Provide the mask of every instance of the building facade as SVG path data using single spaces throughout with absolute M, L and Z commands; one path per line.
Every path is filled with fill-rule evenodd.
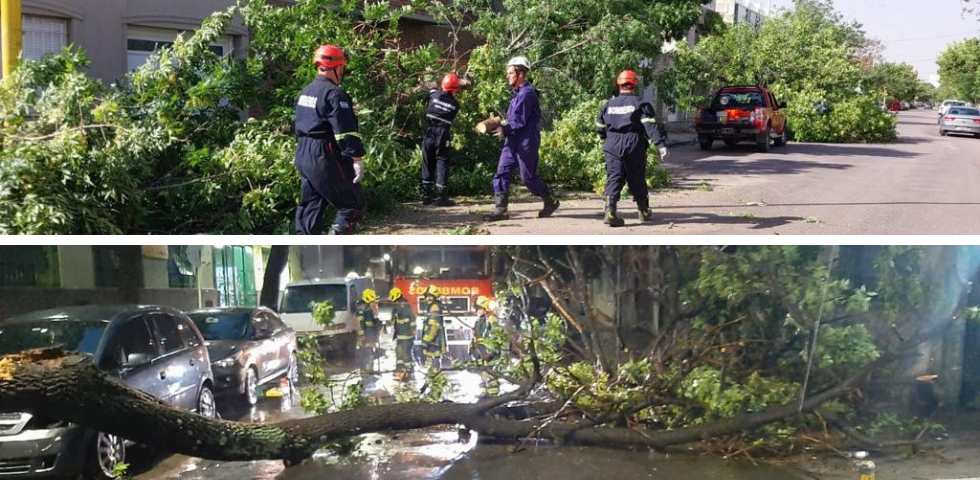
M 69 45 L 75 45 L 85 50 L 91 62 L 90 74 L 108 84 L 120 81 L 126 73 L 142 65 L 156 48 L 172 44 L 181 32 L 191 32 L 200 27 L 201 22 L 213 13 L 235 5 L 236 0 L 169 0 L 165 2 L 150 0 L 23 0 L 23 58 L 37 60 L 48 54 L 57 53 Z M 452 57 L 450 29 L 422 12 L 404 17 L 400 24 L 403 46 L 414 47 L 434 42 L 447 50 L 446 54 Z M 232 20 L 226 35 L 211 47 L 219 55 L 244 55 L 248 44 L 248 32 L 239 19 Z M 464 32 L 454 46 L 461 56 L 475 46 L 475 40 Z M 270 2 L 280 6 L 289 6 L 293 1 L 282 0 Z M 402 0 L 394 0 L 391 7 L 400 7 L 408 3 Z M 323 39 L 324 44 L 331 39 Z
M 184 310 L 210 306 L 255 306 L 261 289 L 269 247 L 263 246 L 145 246 L 140 247 L 138 265 L 123 265 L 122 246 L 67 246 L 0 246 L 0 319 L 28 311 L 61 306 L 122 303 L 124 285 L 120 285 L 126 268 L 138 276 L 139 303 L 165 305 Z
M 732 24 L 743 23 L 760 26 L 768 15 L 771 9 L 771 0 L 764 3 L 760 1 L 726 0 L 714 0 L 709 6 L 709 8 L 720 14 L 726 23 Z
M 60 52 L 67 45 L 75 45 L 86 50 L 91 63 L 91 75 L 109 83 L 117 82 L 128 72 L 143 64 L 155 48 L 172 43 L 180 33 L 197 29 L 203 20 L 216 11 L 225 9 L 235 4 L 235 0 L 169 0 L 165 2 L 150 0 L 23 0 L 23 58 L 38 60 L 47 54 Z M 229 27 L 228 33 L 211 47 L 215 52 L 224 55 L 240 54 L 247 46 L 247 31 L 236 18 Z

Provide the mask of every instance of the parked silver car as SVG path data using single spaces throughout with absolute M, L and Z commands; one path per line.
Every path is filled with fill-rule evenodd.
M 945 136 L 949 133 L 964 134 L 971 134 L 975 136 L 980 136 L 980 112 L 977 108 L 961 107 L 951 107 L 945 115 L 940 120 L 939 132 L 941 136 Z
M 150 306 L 87 306 L 45 310 L 19 316 L 0 322 L 0 356 L 28 349 L 59 346 L 63 349 L 92 355 L 96 366 L 130 386 L 154 396 L 176 407 L 198 412 L 204 416 L 215 417 L 215 407 L 210 359 L 201 334 L 188 317 L 174 309 Z M 87 478 L 113 478 L 116 465 L 127 462 L 126 451 L 133 443 L 119 437 L 43 416 L 43 412 L 0 414 L 0 478 L 22 478 L 75 476 L 81 473 Z
M 186 312 L 203 334 L 211 358 L 216 387 L 215 392 L 217 396 L 230 395 L 236 396 L 249 405 L 255 405 L 258 401 L 261 387 L 265 385 L 275 386 L 285 376 L 294 386 L 299 379 L 296 334 L 290 327 L 286 326 L 275 312 L 265 307 L 226 307 Z

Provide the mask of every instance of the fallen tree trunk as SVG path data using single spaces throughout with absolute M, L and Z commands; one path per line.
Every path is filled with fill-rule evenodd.
M 293 463 L 308 458 L 319 448 L 336 439 L 367 432 L 413 429 L 443 424 L 456 424 L 506 403 L 526 396 L 536 379 L 514 392 L 471 404 L 438 404 L 410 403 L 365 407 L 308 418 L 269 424 L 252 424 L 210 419 L 185 411 L 176 409 L 152 396 L 134 389 L 98 369 L 87 355 L 67 354 L 59 348 L 29 351 L 0 358 L 0 412 L 28 412 L 68 421 L 177 453 L 216 460 L 283 459 Z
M 89 356 L 65 353 L 59 349 L 45 349 L 0 357 L 0 412 L 33 412 L 79 424 L 173 452 L 208 459 L 231 461 L 262 459 L 280 459 L 293 463 L 307 459 L 319 448 L 336 439 L 360 433 L 412 429 L 444 424 L 462 424 L 486 436 L 505 438 L 548 437 L 586 444 L 609 446 L 635 446 L 661 448 L 746 431 L 796 415 L 799 411 L 797 402 L 705 425 L 666 431 L 654 431 L 596 426 L 568 421 L 528 420 L 507 420 L 489 414 L 506 404 L 524 398 L 539 380 L 539 374 L 517 391 L 471 404 L 443 403 L 434 404 L 410 403 L 365 407 L 304 419 L 268 424 L 251 424 L 209 419 L 173 408 L 152 396 L 132 389 L 117 379 L 97 369 Z M 810 411 L 829 400 L 843 395 L 870 372 L 888 361 L 883 357 L 835 387 L 810 397 L 803 405 L 803 411 Z

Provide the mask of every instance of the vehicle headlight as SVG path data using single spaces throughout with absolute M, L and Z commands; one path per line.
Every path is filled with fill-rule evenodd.
M 236 365 L 237 362 L 241 355 L 239 354 L 233 355 L 220 360 L 211 363 L 213 366 L 221 368 L 230 368 Z

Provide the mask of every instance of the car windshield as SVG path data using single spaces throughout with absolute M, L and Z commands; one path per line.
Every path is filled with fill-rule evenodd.
M 307 313 L 311 312 L 310 304 L 326 301 L 331 301 L 335 311 L 347 311 L 347 288 L 345 284 L 316 284 L 312 285 L 297 285 L 287 287 L 284 293 L 280 313 Z
M 26 323 L 0 323 L 0 355 L 5 355 L 31 349 L 59 346 L 65 350 L 90 354 L 94 354 L 98 346 L 108 322 L 94 321 L 82 321 L 58 320 L 56 321 L 42 321 Z
M 965 106 L 965 102 L 949 102 L 945 103 L 945 106 L 950 107 Z
M 980 116 L 980 110 L 971 108 L 951 108 L 948 114 L 951 115 L 979 116 Z
M 727 108 L 751 106 L 765 106 L 762 94 L 758 92 L 745 91 L 747 92 L 728 92 L 720 93 L 715 99 L 713 103 L 714 108 L 720 107 Z
M 236 340 L 250 338 L 253 336 L 249 313 L 198 312 L 188 314 L 198 328 L 201 332 L 205 340 L 213 341 L 216 340 Z

